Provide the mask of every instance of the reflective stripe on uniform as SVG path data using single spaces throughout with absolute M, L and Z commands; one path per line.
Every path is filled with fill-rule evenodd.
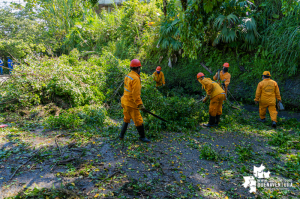
M 124 87 L 125 90 L 129 92 L 132 92 L 130 91 Z
M 129 76 L 125 76 L 131 79 L 132 81 L 133 79 L 133 78 Z
M 223 94 L 227 94 L 225 93 L 220 93 Z

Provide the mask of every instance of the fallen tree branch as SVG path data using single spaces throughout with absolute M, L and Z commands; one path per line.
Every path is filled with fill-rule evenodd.
M 163 190 L 169 194 L 170 195 L 176 198 L 177 198 L 179 197 L 175 195 L 166 190 L 166 186 L 164 189 L 161 190 Z
M 20 62 L 13 56 L 8 52 L 11 56 L 16 62 L 21 64 L 21 62 Z
M 65 164 L 74 160 L 76 159 L 74 158 L 70 158 L 66 160 L 63 160 L 59 161 L 58 165 L 59 164 Z
M 1 102 L 0 105 L 4 104 L 8 104 L 12 102 L 17 102 L 19 100 L 17 99 L 12 99 L 12 100 L 4 102 Z
M 60 154 L 61 156 L 62 154 L 61 150 L 57 142 L 57 139 L 55 137 L 55 142 L 59 150 Z
M 174 168 L 163 168 L 166 170 L 170 170 L 179 171 L 177 170 L 182 171 L 182 169 Z
M 68 198 L 72 197 L 76 198 L 80 198 L 80 196 L 79 196 L 74 192 L 70 190 L 66 189 L 58 188 L 56 189 L 65 194 L 65 196 L 70 196 Z
M 145 195 L 151 197 L 151 195 L 150 195 L 144 191 L 143 191 L 138 192 L 142 195 L 142 198 L 144 194 Z
M 164 188 L 159 188 L 159 190 L 167 192 L 170 196 L 172 196 L 176 198 L 177 198 L 179 197 L 175 195 L 166 190 L 166 188 L 162 189 Z M 147 184 L 155 189 L 158 189 L 152 185 L 148 183 Z
M 203 67 L 211 74 L 213 73 L 205 66 L 203 62 L 202 62 L 200 63 L 202 67 Z
M 63 134 L 58 134 L 60 135 L 56 135 L 54 139 L 55 139 L 55 142 L 60 152 L 61 157 L 63 158 L 63 153 L 61 151 L 56 139 L 62 135 Z M 54 171 L 52 170 L 62 161 L 57 161 L 51 169 L 50 172 Z
M 11 180 L 15 175 L 20 168 L 26 164 L 34 157 L 35 157 L 35 155 L 39 152 L 41 148 L 37 150 L 27 161 L 17 168 L 13 174 L 10 178 L 9 180 Z
M 117 93 L 120 88 L 124 83 L 124 81 L 122 81 L 122 82 L 115 91 L 113 95 L 110 97 L 109 101 L 111 101 L 111 100 Z
M 1 102 L 0 105 L 3 104 L 7 104 L 11 102 L 16 102 L 20 100 L 18 99 L 22 99 L 21 95 L 30 94 L 28 93 L 36 92 L 34 91 L 31 91 L 24 93 L 18 96 L 15 97 L 17 98 L 10 99 L 10 100 L 5 102 Z M 3 97 L 4 99 L 6 98 L 4 97 Z
M 77 148 L 73 148 L 70 150 L 75 151 L 82 152 L 84 150 Z
M 167 153 L 157 150 L 152 150 L 161 154 L 169 155 Z
M 116 172 L 107 177 L 100 181 L 101 182 L 102 182 L 110 178 L 111 178 L 117 174 L 121 172 L 120 171 L 116 171 Z
M 162 173 L 165 175 L 165 172 L 164 172 L 160 162 L 159 163 L 159 168 L 160 168 Z

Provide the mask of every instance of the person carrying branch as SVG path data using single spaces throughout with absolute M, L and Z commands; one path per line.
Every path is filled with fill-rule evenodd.
M 228 71 L 229 67 L 229 63 L 224 63 L 223 66 L 223 70 L 218 70 L 218 71 L 213 78 L 215 80 L 219 83 L 218 84 L 222 86 L 223 90 L 225 90 L 226 96 L 227 98 L 228 85 L 229 87 L 231 75 L 230 74 Z
M 205 75 L 201 72 L 197 74 L 197 79 L 202 85 L 202 89 L 205 89 L 207 95 L 206 96 L 202 101 L 204 103 L 209 99 L 210 99 L 209 112 L 209 122 L 208 124 L 204 124 L 204 126 L 209 127 L 217 126 L 218 125 L 220 121 L 220 117 L 222 113 L 222 106 L 223 102 L 226 98 L 225 96 L 225 92 L 220 86 L 220 85 L 213 81 L 209 78 L 205 78 Z
M 153 78 L 156 83 L 156 87 L 159 88 L 157 87 L 165 86 L 165 79 L 164 74 L 161 70 L 161 68 L 159 65 L 156 69 L 156 70 L 152 75 Z
M 2 59 L 2 57 L 0 57 L 0 72 L 2 76 L 3 74 L 3 69 L 4 63 Z
M 276 109 L 276 99 L 281 102 L 281 98 L 279 88 L 277 82 L 269 78 L 271 77 L 271 76 L 269 71 L 264 71 L 262 77 L 263 81 L 260 82 L 257 87 L 255 99 L 254 98 L 255 104 L 259 104 L 259 110 L 260 120 L 261 122 L 265 122 L 266 109 L 267 107 L 272 121 L 272 127 L 276 128 L 277 124 L 277 115 L 278 113 Z
M 7 60 L 9 71 L 10 76 L 13 69 L 13 61 L 9 58 L 11 57 L 7 57 L 8 60 Z
M 145 137 L 145 132 L 143 123 L 143 119 L 140 113 L 140 110 L 145 110 L 141 97 L 141 81 L 140 76 L 141 64 L 139 60 L 137 59 L 133 59 L 130 64 L 131 73 L 127 74 L 124 80 L 124 93 L 121 99 L 121 104 L 123 108 L 124 120 L 119 137 L 121 140 L 124 139 L 125 134 L 129 123 L 130 123 L 131 118 L 132 119 L 135 125 L 140 136 L 139 139 L 144 142 L 150 142 L 150 140 Z

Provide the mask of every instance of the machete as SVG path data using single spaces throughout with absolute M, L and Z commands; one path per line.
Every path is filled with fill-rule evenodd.
M 165 122 L 169 122 L 168 121 L 156 115 L 145 109 L 143 111 L 150 114 L 159 119 Z

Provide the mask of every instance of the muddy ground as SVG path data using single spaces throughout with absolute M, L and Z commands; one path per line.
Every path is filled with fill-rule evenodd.
M 271 176 L 277 178 L 285 178 L 275 169 L 279 166 L 284 167 L 284 156 L 275 156 L 276 151 L 268 143 L 266 138 L 262 135 L 239 132 L 232 133 L 220 128 L 207 129 L 199 127 L 199 131 L 190 134 L 184 133 L 171 133 L 163 132 L 151 136 L 152 144 L 145 144 L 138 141 L 136 133 L 132 123 L 124 141 L 117 140 L 118 130 L 114 129 L 109 137 L 96 136 L 87 142 L 83 142 L 72 138 L 73 132 L 37 129 L 29 134 L 11 130 L 3 130 L 0 135 L 0 187 L 1 199 L 12 196 L 29 188 L 37 187 L 42 188 L 59 188 L 70 191 L 64 195 L 71 194 L 88 198 L 98 197 L 105 198 L 225 198 L 254 198 L 259 195 L 263 197 L 263 191 L 258 190 L 256 194 L 249 193 L 249 188 L 243 188 L 244 181 L 243 176 L 252 176 L 253 166 L 258 167 L 262 164 L 271 172 Z M 208 145 L 216 152 L 217 156 L 211 155 L 213 160 L 204 159 L 200 157 L 202 145 Z M 249 146 L 253 149 L 251 157 L 241 161 L 237 146 Z M 282 198 L 294 198 L 299 197 L 299 187 L 290 189 Z M 274 129 L 266 129 L 266 133 L 274 133 Z M 17 175 L 13 175 L 18 167 Z

